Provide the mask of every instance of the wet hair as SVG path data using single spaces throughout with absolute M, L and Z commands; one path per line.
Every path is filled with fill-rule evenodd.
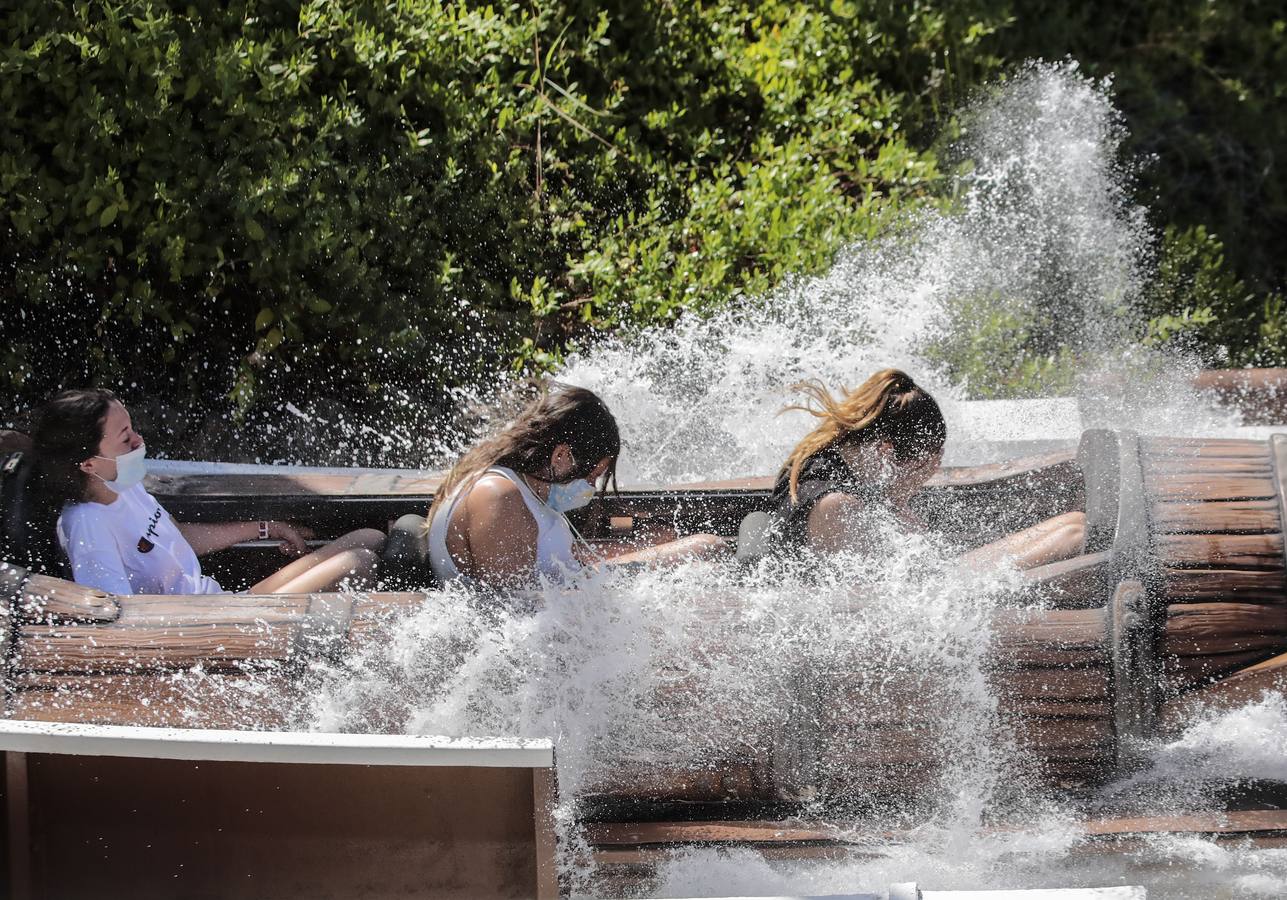
M 845 389 L 843 398 L 838 400 L 818 381 L 795 385 L 818 405 L 794 405 L 786 408 L 807 411 L 822 422 L 798 443 L 784 463 L 783 470 L 789 472 L 790 498 L 795 503 L 801 469 L 810 457 L 829 448 L 858 444 L 885 442 L 892 444 L 894 458 L 899 462 L 922 460 L 941 452 L 946 439 L 946 425 L 938 404 L 904 372 L 891 368 L 876 372 L 854 390 Z
M 104 423 L 113 403 L 120 403 L 116 395 L 106 389 L 74 389 L 60 392 L 49 399 L 34 413 L 32 424 L 33 450 L 38 469 L 38 489 L 43 499 L 57 510 L 65 503 L 84 501 L 89 477 L 79 467 L 81 462 L 97 454 L 103 437 Z
M 462 456 L 436 491 L 430 514 L 460 486 L 475 479 L 491 466 L 500 466 L 547 481 L 552 479 L 551 457 L 557 445 L 568 444 L 576 466 L 567 479 L 586 478 L 604 457 L 609 459 L 608 482 L 615 488 L 616 459 L 620 452 L 619 430 L 615 418 L 601 399 L 588 389 L 553 382 L 542 390 L 541 394 L 498 434 L 478 444 Z

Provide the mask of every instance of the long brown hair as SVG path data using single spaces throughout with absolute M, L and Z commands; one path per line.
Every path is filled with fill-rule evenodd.
M 790 498 L 795 503 L 801 469 L 810 457 L 826 449 L 843 444 L 887 441 L 892 445 L 895 459 L 902 461 L 921 459 L 941 451 L 946 439 L 946 425 L 938 404 L 903 371 L 890 368 L 876 372 L 854 390 L 844 390 L 842 399 L 838 400 L 818 381 L 794 385 L 818 405 L 793 405 L 786 408 L 806 411 L 822 421 L 798 443 L 784 463 L 783 470 L 789 472 Z
M 602 459 L 609 457 L 608 480 L 615 488 L 615 468 L 620 449 L 619 430 L 615 419 L 602 400 L 590 390 L 565 384 L 553 383 L 497 435 L 481 442 L 462 456 L 436 491 L 429 516 L 460 486 L 476 478 L 491 466 L 501 466 L 545 480 L 551 480 L 551 456 L 558 445 L 567 443 L 577 466 L 568 479 L 586 478 Z
M 104 422 L 113 403 L 121 402 L 111 391 L 103 389 L 73 389 L 63 391 L 50 398 L 35 412 L 32 431 L 33 448 L 39 471 L 38 489 L 47 503 L 59 510 L 64 503 L 84 501 L 89 476 L 79 469 L 80 463 L 97 454 L 103 435 Z

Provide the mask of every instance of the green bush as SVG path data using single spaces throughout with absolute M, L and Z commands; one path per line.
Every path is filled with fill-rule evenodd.
M 1139 148 L 1158 155 L 1150 176 L 1163 220 L 1232 237 L 1239 251 L 1225 269 L 1256 298 L 1233 306 L 1260 311 L 1250 332 L 1243 317 L 1217 334 L 1177 297 L 1158 299 L 1156 341 L 1180 330 L 1227 345 L 1236 359 L 1281 360 L 1285 327 L 1281 301 L 1263 291 L 1283 265 L 1240 228 L 1282 234 L 1284 199 L 1271 155 L 1287 136 L 1281 97 L 1287 76 L 1281 16 L 1266 4 L 1222 0 L 1158 8 L 1019 6 L 1006 0 L 780 2 L 619 0 L 490 5 L 442 0 L 326 2 L 113 0 L 59 3 L 16 0 L 0 16 L 0 296 L 5 304 L 2 377 L 21 401 L 73 382 L 111 383 L 181 404 L 197 417 L 318 394 L 376 406 L 395 388 L 430 398 L 506 363 L 548 365 L 568 340 L 598 329 L 629 329 L 719 307 L 740 293 L 761 293 L 786 275 L 821 271 L 845 242 L 879 233 L 903 210 L 945 200 L 933 145 L 948 113 L 978 84 L 1031 55 L 1078 54 L 1092 71 L 1112 71 Z M 1024 324 L 1003 322 L 992 332 L 1013 341 Z
M 949 321 L 919 348 L 920 355 L 944 377 L 963 387 L 969 397 L 976 399 L 997 399 L 1065 395 L 1074 389 L 1078 360 L 1073 349 L 1063 345 L 1051 345 L 1049 323 L 1041 321 L 1041 311 L 1025 299 L 987 295 L 955 298 L 948 303 L 944 313 Z
M 311 390 L 362 387 L 423 360 L 432 347 L 501 331 L 510 308 L 506 277 L 541 241 L 527 226 L 519 185 L 528 166 L 496 119 L 507 109 L 531 114 L 518 86 L 524 74 L 495 63 L 524 57 L 538 28 L 535 21 L 506 22 L 487 12 L 428 4 L 347 8 L 337 3 L 28 4 L 5 18 L 0 173 L 7 221 L 5 291 L 51 331 L 27 330 L 8 342 L 11 378 L 46 388 L 56 379 L 136 380 L 152 390 L 198 397 L 230 393 L 246 407 L 260 377 L 284 377 Z M 466 367 L 472 355 L 458 354 L 449 361 Z
M 914 4 L 904 10 L 842 0 L 815 8 L 786 3 L 562 3 L 494 6 L 421 0 L 400 3 L 164 2 L 153 0 L 52 4 L 27 0 L 0 19 L 0 184 L 3 188 L 0 292 L 26 318 L 6 323 L 5 372 L 12 386 L 32 396 L 69 381 L 107 381 L 186 400 L 231 397 L 243 410 L 261 398 L 321 392 L 363 396 L 394 382 L 430 390 L 461 382 L 517 353 L 539 357 L 581 328 L 665 321 L 682 310 L 714 308 L 739 291 L 760 291 L 787 273 L 818 271 L 844 241 L 877 231 L 898 208 L 924 201 L 937 175 L 934 159 L 904 138 L 902 123 L 940 105 L 957 85 L 939 63 L 996 27 L 964 6 L 955 14 Z
M 1175 347 L 1198 354 L 1208 366 L 1275 365 L 1287 358 L 1287 312 L 1281 295 L 1256 293 L 1225 264 L 1223 243 L 1201 226 L 1182 230 L 1170 225 L 1166 230 L 1156 275 L 1147 292 L 1144 305 L 1149 314 L 1144 342 L 1157 347 Z
M 1158 3 L 1094 0 L 1073 4 L 1042 0 L 1013 5 L 1014 22 L 991 43 L 993 51 L 1011 60 L 1032 57 L 1078 59 L 1088 75 L 1111 77 L 1115 99 L 1131 130 L 1125 150 L 1142 162 L 1139 196 L 1155 210 L 1158 227 L 1173 225 L 1182 231 L 1202 226 L 1225 241 L 1229 267 L 1255 291 L 1280 288 L 1287 279 L 1287 259 L 1279 250 L 1287 236 L 1287 176 L 1280 161 L 1287 134 L 1287 13 L 1283 4 L 1264 0 L 1180 0 Z

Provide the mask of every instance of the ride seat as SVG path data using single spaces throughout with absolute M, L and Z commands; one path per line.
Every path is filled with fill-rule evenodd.
M 70 568 L 58 544 L 56 530 L 58 510 L 44 508 L 33 495 L 31 484 L 35 469 L 31 439 L 20 431 L 0 430 L 0 560 L 16 564 L 32 571 L 70 579 Z
M 779 524 L 779 519 L 776 513 L 762 510 L 748 513 L 739 524 L 735 555 L 738 562 L 745 565 L 752 565 L 769 554 L 772 549 L 773 540 Z
M 426 517 L 412 513 L 401 516 L 389 530 L 382 554 L 380 571 L 382 579 L 410 589 L 437 586 L 438 582 L 429 564 L 428 543 L 428 523 Z

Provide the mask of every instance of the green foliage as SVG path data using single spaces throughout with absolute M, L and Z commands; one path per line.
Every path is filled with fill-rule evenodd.
M 1156 155 L 1145 184 L 1159 199 L 1175 273 L 1152 297 L 1150 341 L 1188 340 L 1227 347 L 1231 360 L 1283 360 L 1287 339 L 1283 300 L 1264 291 L 1285 273 L 1279 254 L 1287 207 L 1274 157 L 1287 135 L 1287 52 L 1281 11 L 1253 0 L 1152 4 L 1016 4 L 1009 0 L 783 2 L 623 0 L 484 4 L 461 1 L 113 0 L 54 3 L 14 0 L 0 16 L 0 354 L 9 388 L 30 399 L 68 382 L 108 382 L 211 410 L 311 394 L 374 399 L 390 384 L 430 394 L 505 364 L 551 366 L 568 340 L 600 329 L 637 327 L 717 308 L 739 293 L 760 293 L 788 274 L 819 272 L 844 243 L 878 233 L 903 211 L 940 201 L 942 177 L 930 148 L 947 115 L 971 89 L 1026 57 L 1076 55 L 1094 73 L 1112 73 L 1139 151 Z M 1054 385 L 1062 364 L 1056 350 L 1031 344 L 1030 322 L 979 321 L 978 360 L 945 359 L 983 394 Z M 1194 230 L 1205 224 L 1232 242 L 1229 262 Z
M 548 364 L 568 337 L 588 328 L 646 324 L 718 306 L 740 291 L 760 291 L 788 273 L 818 271 L 847 239 L 874 233 L 901 208 L 925 202 L 938 175 L 933 157 L 908 141 L 904 121 L 923 121 L 969 84 L 959 54 L 1005 23 L 967 3 L 900 8 L 853 0 L 806 7 L 784 2 L 478 4 L 437 0 L 378 3 L 123 0 L 53 4 L 24 0 L 0 19 L 0 291 L 22 320 L 8 318 L 3 346 L 9 384 L 32 397 L 71 381 L 105 381 L 177 398 L 229 397 L 244 409 L 268 396 L 324 392 L 372 393 L 390 381 L 430 388 L 459 383 L 509 357 Z M 1000 62 L 979 53 L 983 73 Z
M 1052 346 L 1044 339 L 1046 331 L 1036 319 L 1039 312 L 1030 304 L 1003 296 L 961 297 L 949 303 L 944 313 L 944 328 L 920 349 L 921 355 L 944 376 L 964 387 L 969 396 L 976 399 L 1004 399 L 1068 394 L 1073 389 L 1077 362 L 1073 350 L 1066 346 Z
M 1202 226 L 1186 229 L 1169 226 L 1165 232 L 1155 279 L 1151 282 L 1144 304 L 1148 319 L 1145 332 L 1145 344 L 1162 347 L 1173 346 L 1201 354 L 1209 365 L 1276 365 L 1286 360 L 1287 312 L 1280 294 L 1260 294 L 1250 289 L 1225 263 L 1224 244 Z
M 1158 212 L 1159 225 L 1175 225 L 1181 230 L 1204 226 L 1227 242 L 1228 265 L 1258 291 L 1280 287 L 1287 278 L 1287 258 L 1279 251 L 1287 237 L 1287 182 L 1280 159 L 1287 134 L 1287 6 L 1263 0 L 1177 0 L 1168 4 L 1095 0 L 1073 4 L 1044 0 L 1031 0 L 1015 8 L 1015 21 L 992 45 L 994 51 L 1012 60 L 1033 56 L 1051 59 L 1076 58 L 1091 76 L 1111 76 L 1116 100 L 1131 131 L 1126 151 L 1146 163 L 1140 174 L 1141 197 Z

